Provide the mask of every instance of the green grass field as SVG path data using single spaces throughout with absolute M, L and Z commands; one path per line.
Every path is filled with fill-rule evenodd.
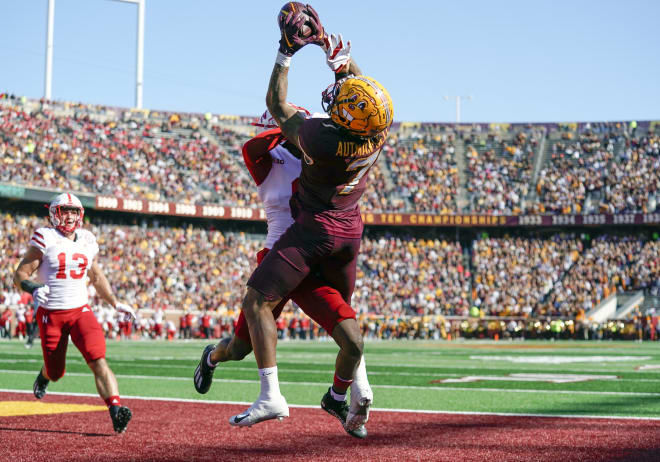
M 660 343 L 606 342 L 480 342 L 391 341 L 387 342 L 366 342 L 365 347 L 367 369 L 375 397 L 374 408 L 459 412 L 660 418 Z M 118 379 L 121 396 L 157 397 L 251 403 L 258 396 L 259 384 L 253 355 L 243 361 L 221 364 L 216 371 L 213 387 L 207 395 L 199 395 L 194 390 L 192 376 L 205 342 L 108 341 L 108 360 Z M 282 391 L 291 405 L 317 405 L 332 380 L 334 361 L 337 349 L 333 342 L 279 342 L 278 349 L 279 376 Z M 42 362 L 39 344 L 28 351 L 21 341 L 0 341 L 0 389 L 29 391 Z M 96 393 L 92 376 L 77 349 L 70 343 L 65 377 L 57 383 L 50 383 L 49 392 Z M 480 379 L 468 382 L 470 376 Z

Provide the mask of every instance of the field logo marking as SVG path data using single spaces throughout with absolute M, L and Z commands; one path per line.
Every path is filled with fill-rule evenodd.
M 75 412 L 108 411 L 106 406 L 82 404 L 54 403 L 49 403 L 30 401 L 0 401 L 0 417 L 19 416 L 35 415 L 56 414 Z
M 527 355 L 515 356 L 490 356 L 472 355 L 469 359 L 485 361 L 507 361 L 515 363 L 550 364 L 562 364 L 588 362 L 598 363 L 603 362 L 623 362 L 648 360 L 653 359 L 649 356 L 546 356 L 531 356 Z
M 481 381 L 507 381 L 530 382 L 570 383 L 583 382 L 593 380 L 617 380 L 619 376 L 613 375 L 591 375 L 569 374 L 555 374 L 533 373 L 515 373 L 504 376 L 468 376 L 460 378 L 450 378 L 442 380 L 434 380 L 430 383 L 465 383 Z

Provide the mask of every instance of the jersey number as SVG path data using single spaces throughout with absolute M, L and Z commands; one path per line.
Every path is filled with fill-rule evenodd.
M 73 261 L 79 261 L 78 265 L 79 271 L 75 271 L 74 269 L 70 270 L 69 274 L 72 279 L 81 279 L 84 275 L 88 263 L 88 259 L 85 254 L 75 253 L 71 256 Z M 58 271 L 56 274 L 57 279 L 67 279 L 66 270 L 66 255 L 63 251 L 62 253 L 58 254 L 58 258 L 59 264 Z
M 350 194 L 358 184 L 360 180 L 374 163 L 377 159 L 381 151 L 377 151 L 370 156 L 365 158 L 358 159 L 350 163 L 345 171 L 353 171 L 357 170 L 357 173 L 352 177 L 350 182 L 345 185 L 339 194 L 344 195 Z

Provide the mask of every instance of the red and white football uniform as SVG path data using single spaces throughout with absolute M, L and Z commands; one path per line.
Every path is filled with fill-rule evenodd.
M 153 326 L 153 331 L 156 338 L 161 338 L 163 335 L 163 328 L 164 312 L 162 308 L 158 307 L 155 310 L 152 316 Z
M 176 327 L 173 321 L 172 320 L 168 320 L 166 321 L 167 339 L 170 340 L 170 341 L 174 339 L 176 334 Z
M 268 228 L 265 247 L 270 249 L 277 240 L 294 221 L 292 217 L 289 203 L 292 193 L 293 184 L 299 177 L 301 170 L 301 160 L 297 158 L 281 145 L 278 145 L 269 151 L 271 159 L 271 168 L 264 181 L 257 185 L 258 193 L 266 212 Z
M 103 311 L 104 315 L 104 323 L 103 327 L 106 332 L 106 336 L 109 338 L 114 338 L 114 334 L 118 331 L 118 323 L 116 317 L 116 311 L 111 308 L 105 307 Z
M 261 262 L 272 246 L 293 222 L 289 202 L 301 171 L 301 161 L 285 147 L 286 140 L 283 136 L 280 129 L 276 128 L 262 133 L 245 143 L 243 150 L 244 161 L 258 189 L 258 193 L 266 212 L 268 229 L 265 247 L 257 254 L 257 264 Z M 338 323 L 345 319 L 355 318 L 355 311 L 343 299 L 339 292 L 322 281 L 310 275 L 289 295 L 305 313 L 330 333 Z M 250 338 L 246 320 L 241 312 L 235 328 L 235 336 L 249 342 Z M 273 310 L 273 315 L 277 319 L 289 298 L 285 298 Z
M 42 252 L 42 259 L 37 271 L 37 280 L 49 287 L 48 300 L 38 307 L 36 315 L 47 374 L 51 380 L 56 381 L 65 374 L 66 353 L 68 342 L 61 341 L 70 335 L 72 341 L 88 363 L 105 357 L 106 349 L 104 333 L 89 305 L 89 295 L 87 287 L 87 273 L 100 249 L 93 234 L 85 229 L 76 229 L 73 240 L 67 238 L 54 228 L 44 227 L 36 230 L 28 243 Z
M 15 336 L 21 336 L 25 337 L 27 335 L 26 322 L 26 309 L 23 305 L 19 305 L 15 312 L 17 325 L 16 324 L 16 329 Z
M 35 230 L 28 244 L 43 252 L 42 260 L 37 272 L 37 281 L 49 286 L 50 290 L 47 303 L 42 307 L 47 310 L 63 310 L 79 308 L 89 303 L 89 295 L 87 287 L 87 273 L 99 251 L 98 245 L 95 237 L 91 232 L 83 229 L 76 229 L 74 241 L 67 238 L 54 228 L 44 227 Z

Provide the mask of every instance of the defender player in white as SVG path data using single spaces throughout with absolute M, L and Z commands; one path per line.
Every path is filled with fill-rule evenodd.
M 108 406 L 114 429 L 118 433 L 123 433 L 132 416 L 130 409 L 121 405 L 116 378 L 105 360 L 106 348 L 104 333 L 89 305 L 87 278 L 91 282 L 101 298 L 127 317 L 134 316 L 132 308 L 116 299 L 106 278 L 96 259 L 99 249 L 95 236 L 82 228 L 84 209 L 79 199 L 71 193 L 64 193 L 55 197 L 49 207 L 49 219 L 52 226 L 37 228 L 29 241 L 27 250 L 14 275 L 14 282 L 17 287 L 31 294 L 34 300 L 42 347 L 44 364 L 33 385 L 34 396 L 39 400 L 44 396 L 49 381 L 58 381 L 65 373 L 65 362 L 69 336 L 83 356 L 94 375 L 98 393 Z M 29 279 L 36 271 L 36 280 Z
M 26 337 L 27 333 L 26 318 L 26 309 L 23 305 L 19 305 L 15 311 L 17 324 L 16 327 L 15 336 L 22 340 Z

